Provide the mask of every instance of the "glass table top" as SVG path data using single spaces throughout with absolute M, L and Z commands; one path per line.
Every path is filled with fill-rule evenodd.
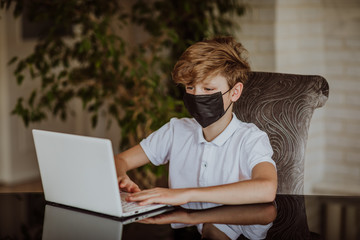
M 141 215 L 129 218 L 117 218 L 49 203 L 45 201 L 43 193 L 2 193 L 0 197 L 0 239 L 201 239 L 201 237 L 208 239 L 354 239 L 360 239 L 360 197 L 330 196 L 278 195 L 274 203 L 226 206 L 207 203 L 191 203 L 165 211 L 153 212 L 150 217 Z

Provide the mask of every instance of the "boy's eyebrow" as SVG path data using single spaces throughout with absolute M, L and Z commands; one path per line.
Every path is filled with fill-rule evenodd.
M 202 85 L 206 86 L 210 86 L 208 85 L 213 86 L 214 86 L 214 82 L 210 80 L 204 80 L 202 83 L 201 81 Z

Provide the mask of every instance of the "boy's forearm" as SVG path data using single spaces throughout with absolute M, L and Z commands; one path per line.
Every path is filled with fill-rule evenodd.
M 252 171 L 252 179 L 229 184 L 216 186 L 212 187 L 208 187 L 200 188 L 189 190 L 189 195 L 192 201 L 210 202 L 224 204 L 245 204 L 258 203 L 271 202 L 275 199 L 276 195 L 277 187 L 277 177 L 276 170 L 271 163 L 263 162 L 255 166 Z
M 276 195 L 276 182 L 268 180 L 249 180 L 230 184 L 216 186 L 210 187 L 198 188 L 194 188 L 188 189 L 187 193 L 189 197 L 190 202 L 210 202 L 214 203 L 234 205 L 239 204 L 246 204 L 257 203 L 272 202 Z

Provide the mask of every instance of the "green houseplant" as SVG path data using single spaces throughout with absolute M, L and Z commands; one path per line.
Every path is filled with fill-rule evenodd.
M 238 1 L 218 0 L 181 0 L 137 1 L 131 4 L 129 12 L 118 0 L 103 1 L 99 0 L 60 0 L 46 1 L 42 0 L 20 1 L 1 0 L 1 8 L 10 9 L 11 4 L 14 16 L 23 16 L 34 22 L 51 22 L 44 32 L 40 34 L 33 52 L 24 58 L 13 57 L 8 63 L 16 65 L 14 74 L 20 86 L 28 73 L 35 84 L 28 97 L 20 97 L 12 113 L 21 117 L 26 127 L 31 123 L 45 120 L 49 114 L 65 120 L 69 113 L 69 105 L 73 99 L 80 99 L 84 110 L 90 114 L 92 126 L 96 128 L 100 114 L 106 115 L 109 125 L 114 122 L 121 127 L 121 148 L 127 148 L 136 144 L 150 133 L 160 127 L 172 117 L 188 116 L 181 102 L 181 88 L 172 84 L 170 74 L 172 67 L 180 55 L 190 44 L 213 35 L 228 34 L 236 25 L 232 17 L 244 14 L 244 8 Z M 141 26 L 148 35 L 145 40 L 135 46 L 125 40 L 122 36 L 123 29 L 134 24 Z M 164 172 L 164 168 L 155 168 L 147 166 L 141 171 L 155 174 Z

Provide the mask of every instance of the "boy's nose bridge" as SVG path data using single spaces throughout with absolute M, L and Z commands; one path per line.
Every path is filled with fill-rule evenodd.
M 203 92 L 201 86 L 198 86 L 194 87 L 194 95 L 200 95 L 205 93 Z

